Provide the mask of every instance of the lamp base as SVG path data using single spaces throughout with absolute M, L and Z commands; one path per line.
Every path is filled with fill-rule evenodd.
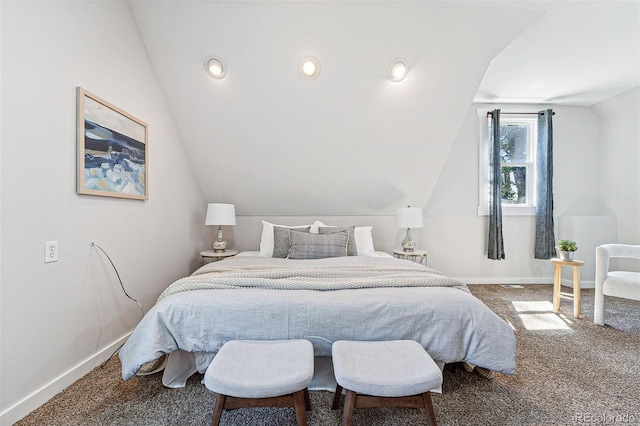
M 215 240 L 212 245 L 214 253 L 215 252 L 223 252 L 226 250 L 227 242 L 223 240 L 221 241 Z
M 406 236 L 405 237 L 401 244 L 402 244 L 403 251 L 408 252 L 413 252 L 415 248 L 415 241 L 412 239 L 411 234 L 410 228 L 407 228 Z
M 224 252 L 227 246 L 227 242 L 223 239 L 221 226 L 219 226 L 217 239 L 213 242 L 212 246 L 214 252 Z

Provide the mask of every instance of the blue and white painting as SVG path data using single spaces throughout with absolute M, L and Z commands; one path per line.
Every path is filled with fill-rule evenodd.
M 82 172 L 82 181 L 79 176 L 80 193 L 142 199 L 147 199 L 146 158 L 146 125 L 135 120 L 102 101 L 95 100 L 88 93 L 83 91 L 83 137 L 82 146 L 84 158 Z

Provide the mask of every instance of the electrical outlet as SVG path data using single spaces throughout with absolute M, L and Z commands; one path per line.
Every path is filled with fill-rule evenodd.
M 53 262 L 57 262 L 58 260 L 58 241 L 49 241 L 45 243 L 44 262 L 47 263 Z

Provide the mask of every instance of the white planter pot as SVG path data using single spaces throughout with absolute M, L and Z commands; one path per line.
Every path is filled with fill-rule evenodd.
M 561 251 L 557 249 L 557 253 L 560 260 L 565 261 L 573 261 L 575 251 Z

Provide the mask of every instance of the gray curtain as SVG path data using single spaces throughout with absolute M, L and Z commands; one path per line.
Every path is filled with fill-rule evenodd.
M 538 143 L 536 160 L 538 181 L 537 186 L 536 220 L 535 241 L 535 259 L 549 259 L 555 256 L 555 243 L 553 213 L 553 137 L 552 118 L 553 112 L 550 108 L 546 110 L 538 112 Z
M 488 258 L 496 260 L 506 259 L 505 258 L 502 229 L 502 218 L 501 195 L 502 180 L 501 171 L 500 142 L 500 109 L 492 110 L 492 130 L 489 142 L 489 157 L 490 174 L 489 178 L 490 192 L 489 231 L 488 238 Z

